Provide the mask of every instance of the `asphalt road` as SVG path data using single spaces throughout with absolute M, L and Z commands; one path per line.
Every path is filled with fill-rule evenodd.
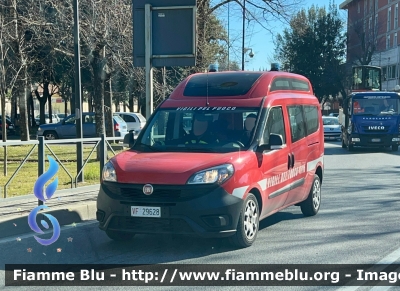
M 42 246 L 36 242 L 32 234 L 20 236 L 20 240 L 13 238 L 0 240 L 0 286 L 4 286 L 4 264 L 52 264 L 95 263 L 108 264 L 171 264 L 175 263 L 196 264 L 373 264 L 385 262 L 400 263 L 400 178 L 400 151 L 396 152 L 385 150 L 363 149 L 350 153 L 340 147 L 340 142 L 326 142 L 325 157 L 325 174 L 322 186 L 322 206 L 317 216 L 305 218 L 298 207 L 293 206 L 262 221 L 261 228 L 256 242 L 252 247 L 239 250 L 232 249 L 224 240 L 166 236 L 137 235 L 132 242 L 120 243 L 110 241 L 103 232 L 98 229 L 95 221 L 62 228 L 59 240 L 51 246 Z M 232 286 L 224 287 L 135 287 L 135 290 L 266 290 L 266 287 L 247 287 Z M 338 290 L 338 287 L 268 287 L 268 290 Z M 352 287 L 345 290 L 371 290 L 375 291 L 400 290 L 400 287 L 359 287 Z M 132 290 L 132 287 L 79 287 L 85 290 Z M 30 287 L 29 290 L 68 290 L 74 287 Z M 9 288 L 7 290 L 25 290 L 27 287 Z M 57 248 L 61 248 L 61 252 L 56 252 Z

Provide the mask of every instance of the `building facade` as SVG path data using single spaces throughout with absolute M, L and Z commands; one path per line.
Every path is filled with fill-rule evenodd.
M 347 63 L 354 65 L 372 65 L 381 67 L 383 75 L 382 86 L 382 90 L 393 90 L 396 85 L 400 85 L 400 33 L 399 10 L 400 0 L 347 0 L 340 4 L 339 8 L 348 11 L 347 24 L 348 37 L 347 50 Z

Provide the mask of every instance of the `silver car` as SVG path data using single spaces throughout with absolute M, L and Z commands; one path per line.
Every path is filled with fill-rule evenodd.
M 138 135 L 145 125 L 146 124 L 146 120 L 144 116 L 139 113 L 127 112 L 115 112 L 114 115 L 117 115 L 121 117 L 126 123 L 129 131 L 133 130 L 135 133 L 135 135 Z
M 324 133 L 324 138 L 327 139 L 341 139 L 342 132 L 341 130 L 341 126 L 337 117 L 328 116 L 324 116 L 322 117 L 323 121 Z

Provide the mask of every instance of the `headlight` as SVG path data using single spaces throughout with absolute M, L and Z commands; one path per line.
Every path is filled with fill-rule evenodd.
M 39 126 L 38 131 L 42 131 L 42 130 Z
M 111 181 L 116 182 L 117 180 L 116 173 L 114 168 L 111 162 L 110 161 L 105 164 L 103 169 L 102 174 L 103 181 Z
M 220 184 L 224 182 L 232 176 L 234 172 L 234 167 L 230 164 L 226 164 L 219 166 L 210 168 L 196 173 L 188 180 L 187 184 L 207 184 L 216 183 Z

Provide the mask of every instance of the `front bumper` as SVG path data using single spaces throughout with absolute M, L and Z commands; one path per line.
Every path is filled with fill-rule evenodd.
M 349 138 L 349 143 L 355 146 L 374 147 L 376 147 L 398 145 L 400 144 L 400 140 L 393 141 L 394 138 L 399 140 L 399 134 L 352 134 Z
M 342 135 L 343 134 L 339 131 L 340 132 L 324 132 L 324 139 L 340 139 Z
M 116 230 L 147 234 L 162 233 L 169 233 L 189 235 L 196 235 L 204 237 L 226 237 L 235 233 L 243 203 L 243 200 L 227 193 L 222 187 L 206 185 L 153 185 L 154 189 L 153 194 L 148 196 L 143 193 L 143 185 L 107 182 L 102 182 L 97 200 L 97 211 L 96 215 L 99 222 L 99 228 L 103 230 Z M 131 217 L 131 206 L 161 207 L 161 217 L 157 218 L 143 217 Z

